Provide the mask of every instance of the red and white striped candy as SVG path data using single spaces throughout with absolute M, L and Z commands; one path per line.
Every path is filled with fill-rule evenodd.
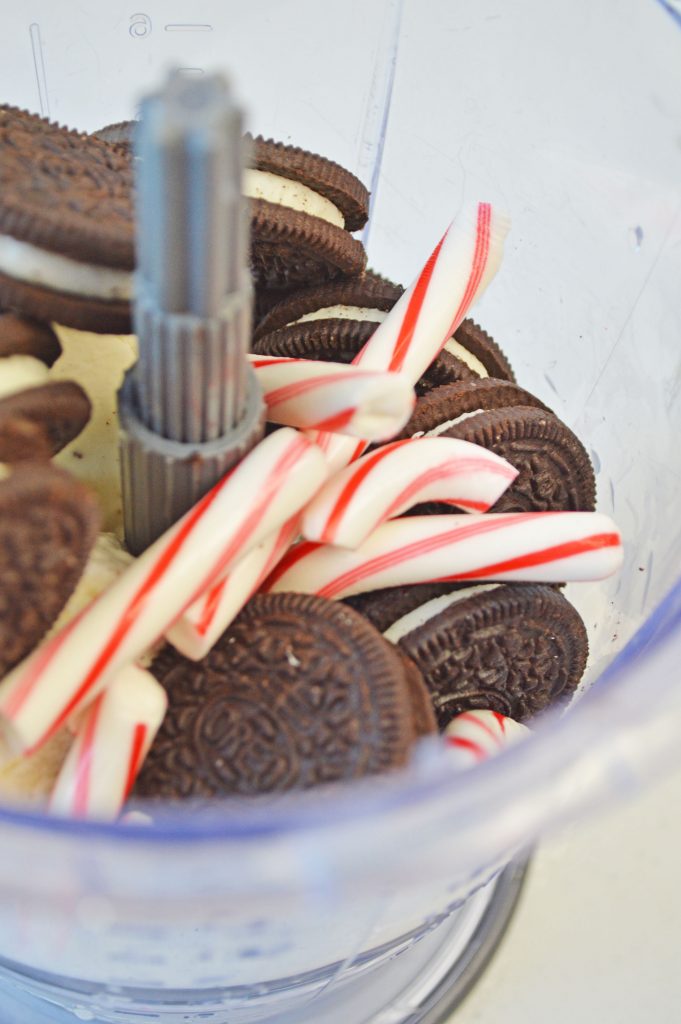
M 264 585 L 267 591 L 292 591 L 316 594 L 333 600 L 381 588 L 438 581 L 475 580 L 549 582 L 598 580 L 612 574 L 620 567 L 622 559 L 621 537 L 610 517 L 598 513 L 578 512 L 521 513 L 423 516 L 392 520 L 378 527 L 360 547 L 354 550 L 305 542 L 290 551 Z
M 199 502 L 128 567 L 103 594 L 11 671 L 0 685 L 0 711 L 6 735 L 18 753 L 36 748 L 82 707 L 93 700 L 119 668 L 135 660 L 157 640 L 189 605 L 257 544 L 299 511 L 326 479 L 327 469 L 322 453 L 301 434 L 289 428 L 281 428 L 259 444 Z
M 200 660 L 210 651 L 215 643 L 250 598 L 279 562 L 300 532 L 300 520 L 297 514 L 252 550 L 231 569 L 228 575 L 209 588 L 192 603 L 166 633 L 166 639 L 183 655 L 193 660 Z
M 461 714 L 452 720 L 444 731 L 444 740 L 448 748 L 456 752 L 458 764 L 462 767 L 472 766 L 500 753 L 505 748 L 521 741 L 530 735 L 530 730 L 522 724 L 497 712 L 489 710 L 472 710 Z
M 367 370 L 347 364 L 290 358 L 250 355 L 249 359 L 263 391 L 269 421 L 301 428 L 330 431 L 374 441 L 381 441 L 392 437 L 402 429 L 412 412 L 415 402 L 414 389 L 405 374 Z
M 435 249 L 415 283 L 404 293 L 355 359 L 355 364 L 367 368 L 402 371 L 415 381 L 421 376 L 462 322 L 469 308 L 482 294 L 496 272 L 501 261 L 504 240 L 510 227 L 508 218 L 492 208 L 491 203 L 468 204 L 461 210 Z
M 311 541 L 352 548 L 358 547 L 382 522 L 396 517 L 414 505 L 424 501 L 442 501 L 469 511 L 485 512 L 493 505 L 517 476 L 518 471 L 501 457 L 477 445 L 454 438 L 427 438 L 423 437 L 394 442 L 364 456 L 333 476 L 305 508 L 302 520 L 302 536 Z
M 509 224 L 508 219 L 486 203 L 479 203 L 462 210 L 431 255 L 417 279 L 388 314 L 353 362 L 356 367 L 386 372 L 400 371 L 413 385 L 439 353 L 466 315 L 469 308 L 482 293 L 498 269 Z M 367 446 L 365 439 L 358 443 L 337 433 L 330 433 L 314 431 L 310 435 L 324 451 L 330 470 L 339 470 L 361 456 Z M 207 598 L 202 607 L 197 604 L 190 617 L 179 624 L 172 640 L 188 657 L 190 650 L 206 652 L 209 648 L 197 633 L 197 624 L 205 621 L 208 607 Z M 216 639 L 236 614 L 234 607 L 247 587 L 234 586 L 239 599 L 234 603 L 228 590 L 221 593 L 224 598 L 223 611 L 213 617 L 210 632 Z M 248 564 L 244 568 L 244 579 L 257 578 L 257 574 Z M 213 609 L 218 603 L 219 589 L 215 588 L 211 602 Z
M 436 357 L 465 317 L 469 309 L 482 294 L 496 272 L 501 261 L 504 240 L 510 225 L 509 219 L 486 202 L 464 206 L 433 252 L 416 280 L 393 307 L 355 359 L 354 364 L 365 369 L 402 371 L 414 385 Z M 323 434 L 315 437 L 333 469 L 341 468 L 360 456 L 367 445 L 355 444 L 337 435 Z
M 49 809 L 54 814 L 79 818 L 114 819 L 124 804 L 166 712 L 168 694 L 149 672 L 131 664 L 119 671 L 106 689 L 87 709 L 80 721 L 76 737 L 61 768 L 49 802 Z

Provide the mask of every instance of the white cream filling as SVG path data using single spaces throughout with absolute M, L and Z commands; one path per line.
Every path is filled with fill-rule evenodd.
M 30 355 L 12 355 L 0 359 L 0 398 L 28 389 L 39 386 L 47 381 L 49 372 L 48 367 L 40 360 Z
M 133 295 L 133 272 L 85 263 L 47 250 L 33 244 L 0 234 L 0 272 L 27 283 L 70 294 L 111 301 L 116 300 L 130 301 Z M 345 219 L 340 209 L 328 199 L 303 184 L 272 173 L 253 169 L 245 169 L 242 192 L 249 198 L 258 198 L 315 216 L 342 229 L 345 225 Z
M 334 305 L 316 310 L 305 314 L 296 320 L 291 322 L 285 326 L 323 319 L 335 319 L 352 320 L 358 322 L 382 322 L 388 315 L 386 311 L 373 308 L 348 305 Z M 466 364 L 472 371 L 482 378 L 488 378 L 489 374 L 483 363 L 472 353 L 453 337 L 444 346 L 446 350 Z
M 335 305 L 322 308 L 306 314 L 285 326 L 323 319 L 335 319 L 380 323 L 386 318 L 388 312 L 372 308 L 347 305 Z
M 457 603 L 477 594 L 496 589 L 501 584 L 495 583 L 470 586 L 432 599 L 403 616 L 390 626 L 383 634 L 386 639 L 395 644 L 404 637 L 420 627 L 443 611 Z
M 7 235 L 0 235 L 0 271 L 24 282 L 76 295 L 107 300 L 130 300 L 133 293 L 133 274 L 129 271 L 103 267 L 85 263 L 57 254 Z
M 123 519 L 119 463 L 117 393 L 122 383 L 125 371 L 137 360 L 137 338 L 133 335 L 100 335 L 52 324 L 62 347 L 62 353 L 50 370 L 50 379 L 74 380 L 84 388 L 92 403 L 92 415 L 84 430 L 55 457 L 55 461 L 94 488 L 98 495 L 103 514 L 103 528 L 121 535 Z
M 440 424 L 428 431 L 419 431 L 412 435 L 413 438 L 430 437 L 436 437 L 440 435 L 450 428 L 467 419 L 472 418 L 485 412 L 485 410 L 480 409 L 467 412 L 465 412 L 454 418 Z
M 340 209 L 328 199 L 302 183 L 265 171 L 248 168 L 244 170 L 243 193 L 247 198 L 260 199 L 314 216 L 341 228 L 345 227 L 345 219 Z
M 472 353 L 453 337 L 444 346 L 446 350 L 466 364 L 470 369 L 480 377 L 485 378 L 489 377 L 489 374 L 483 363 Z

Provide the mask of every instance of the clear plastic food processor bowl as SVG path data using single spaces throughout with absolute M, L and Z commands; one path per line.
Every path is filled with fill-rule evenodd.
M 405 774 L 339 790 L 336 800 L 295 794 L 257 811 L 232 806 L 195 819 L 177 812 L 147 827 L 60 822 L 7 808 L 0 810 L 0 968 L 82 1019 L 260 1021 L 285 1013 L 295 1022 L 323 990 L 328 1001 L 354 973 L 371 971 L 458 907 L 516 852 L 566 820 L 630 792 L 677 747 L 681 705 L 681 217 L 681 24 L 673 0 L 573 0 L 572 4 L 487 0 L 214 0 L 139 0 L 142 8 L 94 0 L 29 0 L 1 6 L 0 77 L 2 98 L 86 131 L 134 115 L 137 98 L 174 64 L 193 74 L 228 69 L 246 105 L 253 130 L 321 152 L 353 169 L 373 190 L 373 214 L 366 237 L 371 267 L 408 284 L 463 199 L 491 199 L 509 210 L 513 224 L 501 270 L 474 314 L 506 349 L 522 385 L 536 392 L 584 439 L 597 471 L 599 509 L 614 516 L 626 540 L 625 567 L 617 579 L 567 590 L 587 622 L 591 644 L 588 690 L 565 717 L 548 716 L 530 740 L 465 775 L 454 775 L 438 745 L 427 746 Z

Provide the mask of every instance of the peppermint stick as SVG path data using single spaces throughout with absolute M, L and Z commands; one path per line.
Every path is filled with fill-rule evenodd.
M 268 356 L 250 355 L 249 359 L 262 389 L 267 408 L 267 419 L 271 422 L 308 429 L 332 430 L 342 434 L 381 442 L 396 435 L 407 422 L 415 404 L 415 394 L 406 374 L 369 370 L 341 363 Z
M 518 471 L 502 458 L 482 447 L 458 438 L 409 438 L 383 446 L 357 460 L 331 478 L 303 511 L 302 534 L 310 541 L 352 548 L 359 546 L 382 522 L 398 516 L 412 506 L 425 501 L 447 502 L 469 512 L 487 512 L 518 475 Z
M 131 664 L 120 670 L 103 693 L 89 706 L 81 717 L 77 734 L 64 762 L 51 795 L 49 809 L 53 814 L 82 818 L 112 819 L 116 817 L 122 808 L 162 721 L 167 707 L 166 691 L 149 672 Z
M 498 712 L 487 710 L 470 710 L 456 716 L 446 727 L 443 736 L 446 746 L 456 754 L 457 765 L 463 768 L 472 766 L 500 753 L 506 748 L 528 737 L 531 733 L 526 726 Z
M 252 550 L 232 569 L 228 575 L 214 584 L 192 603 L 166 633 L 166 638 L 183 656 L 197 661 L 204 657 L 285 554 L 300 532 L 299 516 L 294 516 Z
M 355 359 L 354 364 L 364 369 L 403 372 L 414 386 L 463 320 L 469 309 L 482 294 L 498 269 L 502 257 L 504 240 L 510 226 L 509 219 L 486 202 L 464 206 L 432 253 L 418 277 L 393 307 Z M 324 452 L 333 470 L 347 465 L 362 454 L 367 446 L 330 433 L 312 435 Z
M 392 372 L 399 371 L 413 386 L 439 353 L 496 272 L 502 256 L 504 239 L 509 229 L 509 220 L 487 203 L 477 203 L 462 210 L 436 247 L 416 280 L 390 311 L 353 362 L 358 368 Z M 257 577 L 256 559 L 234 568 L 228 592 L 223 590 L 224 603 L 219 603 L 215 594 L 212 603 L 210 636 L 217 639 L 252 593 L 253 580 Z M 366 440 L 357 441 L 336 433 L 313 431 L 309 435 L 323 450 L 332 472 L 343 468 L 362 455 L 367 447 Z M 205 603 L 202 609 L 198 604 L 173 634 L 181 649 L 188 657 L 190 650 L 205 653 L 209 649 L 196 629 L 205 615 Z M 276 549 L 276 537 L 271 542 Z
M 316 594 L 334 600 L 366 591 L 411 584 L 457 580 L 494 580 L 540 582 L 599 580 L 614 573 L 622 563 L 621 537 L 613 521 L 603 514 L 586 512 L 541 512 L 525 513 L 417 516 L 385 522 L 356 550 L 304 542 L 288 552 L 265 584 L 264 591 L 293 591 Z

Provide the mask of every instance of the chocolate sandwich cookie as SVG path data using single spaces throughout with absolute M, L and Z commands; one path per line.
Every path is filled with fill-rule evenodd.
M 73 381 L 49 381 L 37 387 L 27 388 L 0 398 L 0 462 L 13 463 L 19 461 L 49 459 L 74 439 L 88 423 L 91 413 L 91 403 L 83 388 Z
M 377 323 L 340 321 L 304 324 L 299 328 L 284 328 L 265 335 L 253 343 L 251 350 L 257 354 L 351 364 L 374 332 Z M 470 372 L 461 361 L 446 352 L 441 352 L 415 386 L 415 393 L 421 397 L 442 384 L 469 378 Z
M 514 382 L 516 377 L 505 354 L 492 337 L 471 319 L 467 318 L 460 325 L 445 346 L 445 350 L 463 360 L 477 377 L 483 378 L 487 377 Z
M 47 325 L 10 311 L 1 311 L 0 316 L 0 358 L 17 355 L 36 358 L 50 368 L 61 354 L 61 346 L 55 332 Z
M 400 657 L 367 621 L 347 607 L 314 596 L 286 593 L 254 596 L 205 658 L 194 663 L 166 646 L 150 668 L 168 692 L 169 709 L 134 788 L 137 796 L 167 798 L 247 795 L 300 788 L 356 778 L 397 768 L 406 763 L 416 732 L 411 692 Z M 428 728 L 422 708 L 419 712 L 419 729 Z
M 127 120 L 106 125 L 92 133 L 93 137 L 98 138 L 112 145 L 132 151 L 134 134 L 135 128 L 138 122 L 135 120 Z
M 595 507 L 595 478 L 588 454 L 576 435 L 538 399 L 514 384 L 491 379 L 449 384 L 438 388 L 418 400 L 412 417 L 399 437 L 422 436 L 441 436 L 458 438 L 481 445 L 508 460 L 519 472 L 518 477 L 490 511 L 497 512 L 536 511 L 593 511 Z M 420 506 L 418 511 L 451 511 L 451 507 L 443 506 Z
M 368 217 L 369 193 L 363 184 L 351 173 L 332 161 L 294 146 L 247 135 L 247 166 L 244 172 L 244 194 L 251 202 L 251 268 L 256 289 L 256 314 L 263 312 L 294 286 L 360 274 L 365 269 L 366 255 L 363 246 L 351 233 L 363 227 Z M 120 151 L 131 155 L 136 121 L 125 121 L 103 127 L 92 135 Z
M 384 588 L 343 598 L 343 602 L 367 618 L 379 632 L 384 633 L 393 623 L 418 607 L 444 595 L 449 594 L 457 590 L 468 589 L 471 584 L 455 582 L 441 582 Z
M 397 645 L 413 660 L 426 682 L 441 730 L 457 715 L 470 709 L 490 709 L 522 722 L 550 706 L 567 703 L 584 673 L 588 651 L 587 633 L 579 614 L 558 590 L 549 586 L 529 584 L 487 584 L 460 587 L 434 597 L 409 592 L 420 588 L 400 588 L 380 595 L 372 611 L 369 601 L 363 608 L 375 622 L 380 618 L 384 636 Z M 392 622 L 386 627 L 391 597 L 395 598 Z M 399 590 L 408 598 L 400 600 Z
M 290 293 L 286 290 L 271 290 L 264 287 L 260 287 L 256 285 L 254 289 L 253 318 L 253 325 L 255 329 L 260 322 L 267 314 L 270 310 Z
M 43 320 L 103 333 L 128 333 L 130 329 L 130 303 L 134 263 L 133 178 L 130 155 L 93 137 L 62 127 L 43 118 L 5 105 L 0 109 L 0 304 Z
M 99 513 L 96 501 L 86 487 L 66 472 L 46 464 L 25 463 L 9 468 L 4 466 L 0 482 L 0 678 L 34 648 L 54 622 L 77 584 L 97 535 L 99 524 Z
M 251 270 L 257 286 L 268 289 L 287 289 L 296 284 L 301 285 L 361 274 L 366 266 L 366 254 L 360 241 L 350 234 L 364 226 L 368 216 L 369 193 L 359 179 L 332 161 L 294 146 L 258 138 L 248 138 L 251 146 L 249 164 L 244 173 L 244 193 L 251 201 Z
M 385 278 L 369 270 L 360 277 L 292 290 L 277 303 L 260 321 L 254 331 L 254 340 L 286 327 L 299 326 L 303 323 L 315 323 L 333 321 L 360 323 L 369 323 L 373 331 L 401 295 L 402 289 Z
M 252 347 L 254 352 L 261 354 L 346 363 L 351 363 L 375 331 L 382 317 L 394 304 L 396 286 L 372 273 L 368 273 L 362 277 L 291 292 L 285 299 L 275 305 L 257 326 Z M 423 394 L 444 383 L 473 378 L 473 374 L 461 360 L 443 351 L 431 365 L 416 386 L 416 394 Z M 299 317 L 303 322 L 294 322 Z
M 374 273 L 369 272 L 360 278 L 293 291 L 262 316 L 254 333 L 254 351 L 264 354 L 323 359 L 350 362 L 361 349 L 403 293 L 403 288 Z M 471 320 L 465 320 L 417 385 L 417 394 L 425 394 L 434 387 L 447 383 L 489 376 L 513 380 L 513 372 L 504 354 L 489 335 Z
M 429 692 L 427 688 L 422 674 L 412 659 L 400 648 L 395 648 L 401 659 L 410 696 L 414 735 L 417 740 L 437 732 L 437 722 Z

